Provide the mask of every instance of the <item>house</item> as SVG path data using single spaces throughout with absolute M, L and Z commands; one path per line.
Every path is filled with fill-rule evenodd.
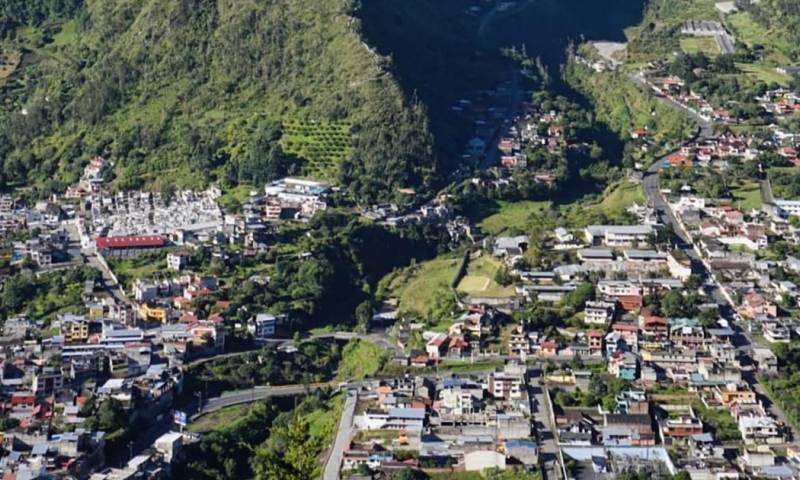
M 757 366 L 759 372 L 770 375 L 778 373 L 778 361 L 776 356 L 771 349 L 764 347 L 753 347 L 753 359 Z
M 512 262 L 521 256 L 527 249 L 529 241 L 529 237 L 526 235 L 519 235 L 521 236 L 509 237 L 499 237 L 495 239 L 493 247 L 493 255 L 497 257 L 505 258 L 507 261 Z
M 605 414 L 603 424 L 600 428 L 603 445 L 607 447 L 620 446 L 650 446 L 655 445 L 656 437 L 652 427 L 652 420 L 649 414 Z
M 694 164 L 694 161 L 686 155 L 679 154 L 675 154 L 668 157 L 667 161 L 667 165 L 672 168 L 693 168 Z
M 746 444 L 769 443 L 781 443 L 783 439 L 780 432 L 780 428 L 774 418 L 768 415 L 755 412 L 749 412 L 739 416 L 737 420 L 738 427 L 743 439 Z
M 774 321 L 766 321 L 762 323 L 762 331 L 764 339 L 771 343 L 789 343 L 791 339 L 790 331 L 784 324 Z
M 167 265 L 168 270 L 179 271 L 183 269 L 186 265 L 190 257 L 187 253 L 183 252 L 169 252 L 166 257 Z
M 615 314 L 616 302 L 606 301 L 590 301 L 586 303 L 584 311 L 584 323 L 591 325 L 606 325 L 612 321 Z
M 133 254 L 146 251 L 159 249 L 166 246 L 167 242 L 165 237 L 158 235 L 137 235 L 135 236 L 128 236 L 98 237 L 95 241 L 95 246 L 98 251 L 105 255 L 120 255 Z
M 638 358 L 633 354 L 629 352 L 617 351 L 608 359 L 608 373 L 618 378 L 630 381 L 636 380 L 638 376 Z
M 587 242 L 591 245 L 596 245 L 603 244 L 610 247 L 630 247 L 639 244 L 645 244 L 649 242 L 654 232 L 653 226 L 649 225 L 628 225 L 624 226 L 608 225 L 591 225 L 585 228 L 585 237 Z
M 268 313 L 262 313 L 258 314 L 248 322 L 247 329 L 250 334 L 253 335 L 254 339 L 257 344 L 263 344 L 275 336 L 278 321 L 276 316 Z
M 590 330 L 587 334 L 588 351 L 590 355 L 603 355 L 603 340 L 604 336 L 603 332 L 596 330 Z
M 742 305 L 744 315 L 751 318 L 755 318 L 764 315 L 772 317 L 777 316 L 777 307 L 765 299 L 762 295 L 754 291 L 747 293 L 744 297 Z
M 543 357 L 554 357 L 558 355 L 558 349 L 559 351 L 558 343 L 554 341 L 545 341 L 541 343 L 539 351 L 539 355 Z
M 733 383 L 720 387 L 716 387 L 714 391 L 715 398 L 726 408 L 730 408 L 736 405 L 753 405 L 757 403 L 756 393 L 746 384 L 742 383 Z
M 433 336 L 426 345 L 426 353 L 430 360 L 436 361 L 445 356 L 448 344 L 448 334 L 440 333 Z

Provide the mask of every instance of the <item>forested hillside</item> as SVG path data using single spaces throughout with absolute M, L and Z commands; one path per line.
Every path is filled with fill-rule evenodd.
M 425 109 L 410 93 L 405 95 L 384 64 L 361 39 L 361 22 L 354 17 L 355 0 L 57 0 L 36 2 L 13 0 L 0 11 L 0 30 L 4 49 L 23 52 L 22 65 L 7 79 L 0 78 L 0 184 L 21 185 L 32 182 L 46 190 L 60 190 L 77 179 L 84 163 L 94 155 L 106 152 L 115 163 L 116 184 L 121 187 L 157 186 L 169 182 L 196 187 L 212 181 L 225 185 L 262 182 L 283 174 L 299 174 L 338 180 L 358 199 L 392 196 L 401 186 L 429 190 L 436 178 L 436 162 Z M 283 135 L 288 124 L 292 135 Z

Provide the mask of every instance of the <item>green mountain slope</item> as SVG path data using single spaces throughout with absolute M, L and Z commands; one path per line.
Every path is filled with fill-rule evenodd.
M 0 10 L 0 34 L 6 34 L 5 48 L 25 51 L 25 66 L 0 85 L 0 156 L 5 183 L 22 184 L 32 180 L 47 189 L 60 189 L 77 178 L 84 163 L 92 156 L 107 151 L 115 162 L 116 185 L 128 187 L 169 183 L 195 187 L 213 181 L 227 186 L 243 182 L 257 183 L 288 173 L 339 180 L 359 199 L 391 196 L 400 187 L 428 190 L 436 178 L 436 162 L 424 107 L 403 91 L 362 39 L 360 21 L 353 17 L 353 0 L 73 0 L 79 8 L 53 8 L 36 15 L 21 15 L 12 20 Z

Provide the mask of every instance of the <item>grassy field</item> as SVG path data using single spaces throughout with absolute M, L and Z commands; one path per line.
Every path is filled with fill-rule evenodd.
M 0 80 L 7 78 L 16 71 L 21 59 L 21 54 L 18 50 L 8 47 L 0 46 Z
M 49 45 L 49 47 L 59 47 L 69 45 L 75 42 L 77 35 L 77 24 L 74 19 L 63 24 L 60 31 L 53 36 L 53 41 Z
M 280 142 L 284 150 L 307 161 L 305 174 L 315 178 L 326 179 L 335 179 L 337 175 L 339 166 L 342 160 L 352 153 L 351 140 L 351 124 L 346 122 L 329 123 L 294 119 L 283 123 L 283 134 Z
M 505 233 L 513 234 L 526 232 L 535 227 L 535 215 L 540 212 L 551 207 L 551 202 L 547 201 L 521 201 L 519 202 L 498 202 L 496 212 L 481 220 L 479 224 L 483 232 L 492 235 L 497 235 Z
M 742 42 L 750 46 L 759 45 L 766 47 L 768 51 L 766 58 L 769 62 L 777 64 L 785 64 L 789 62 L 787 53 L 792 50 L 788 41 L 781 32 L 763 28 L 755 22 L 747 12 L 740 12 L 726 16 L 726 23 L 733 31 L 736 37 L 737 41 Z
M 732 191 L 735 200 L 734 203 L 738 206 L 740 205 L 742 209 L 748 210 L 755 209 L 760 209 L 762 206 L 762 201 L 760 188 L 757 183 L 748 183 L 737 188 Z
M 791 80 L 790 76 L 777 72 L 774 67 L 763 64 L 756 64 L 736 63 L 737 67 L 748 77 L 755 81 L 763 81 L 767 83 L 776 83 L 783 86 L 788 86 Z
M 157 272 L 166 271 L 166 251 L 142 255 L 131 258 L 108 258 L 109 265 L 121 284 L 128 287 L 137 279 L 147 279 L 153 277 Z
M 350 380 L 361 379 L 374 374 L 381 370 L 387 358 L 387 353 L 384 349 L 373 343 L 365 340 L 352 340 L 344 347 L 343 356 L 338 368 L 337 379 L 342 380 Z
M 392 277 L 387 290 L 388 294 L 399 299 L 399 307 L 401 311 L 420 315 L 424 315 L 435 305 L 438 298 L 444 294 L 449 294 L 449 287 L 457 271 L 460 261 L 457 257 L 448 256 L 435 259 L 406 268 Z
M 186 431 L 198 433 L 211 431 L 227 425 L 245 416 L 250 412 L 252 404 L 243 404 L 223 408 L 219 410 L 209 413 L 200 417 L 186 426 Z
M 494 280 L 495 275 L 502 265 L 500 261 L 486 254 L 484 254 L 479 257 L 471 260 L 468 267 L 467 274 L 461 281 L 457 287 L 457 291 L 471 296 L 495 298 L 509 297 L 514 294 L 514 286 L 503 287 Z
M 626 209 L 636 203 L 642 204 L 646 201 L 644 193 L 640 184 L 632 183 L 628 181 L 621 181 L 608 187 L 603 194 L 603 198 L 599 204 L 599 206 L 605 215 L 612 218 L 622 215 Z
M 344 395 L 338 393 L 327 401 L 324 409 L 318 409 L 304 416 L 304 420 L 308 423 L 310 436 L 315 439 L 319 439 L 321 445 L 328 445 L 332 439 L 341 414 L 344 402 Z
M 714 38 L 706 37 L 689 37 L 680 39 L 680 46 L 683 52 L 690 54 L 694 54 L 703 53 L 710 56 L 718 55 L 720 52 L 719 48 Z

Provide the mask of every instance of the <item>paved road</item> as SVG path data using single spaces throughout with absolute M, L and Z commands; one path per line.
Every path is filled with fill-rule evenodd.
M 357 402 L 357 394 L 354 392 L 348 394 L 339 423 L 338 430 L 326 463 L 323 475 L 323 480 L 339 480 L 344 451 L 346 450 L 352 436 L 353 419 Z
M 324 388 L 337 386 L 336 382 L 325 382 L 305 385 L 260 386 L 248 389 L 224 392 L 218 397 L 214 397 L 204 401 L 202 411 L 193 413 L 192 418 L 227 407 L 240 404 L 249 403 L 274 397 L 283 397 L 301 395 Z M 193 409 L 196 410 L 196 404 Z
M 542 371 L 539 369 L 531 369 L 528 371 L 529 379 L 528 383 L 529 393 L 533 399 L 533 415 L 537 440 L 540 447 L 540 459 L 545 479 L 554 479 L 559 478 L 556 473 L 559 469 L 558 464 L 558 449 L 553 431 L 553 425 L 551 425 L 549 412 L 550 408 L 546 401 L 544 390 L 542 383 Z

